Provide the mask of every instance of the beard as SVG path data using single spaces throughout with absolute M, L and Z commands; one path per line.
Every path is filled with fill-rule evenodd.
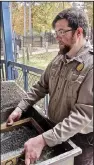
M 60 54 L 64 55 L 69 52 L 71 48 L 69 46 L 65 45 L 64 46 L 59 44 L 60 52 Z
M 73 31 L 71 38 L 71 43 L 70 47 L 69 45 L 65 45 L 62 41 L 59 41 L 59 46 L 60 52 L 63 56 L 64 55 L 70 51 L 71 49 L 71 47 L 72 43 L 73 45 L 76 41 L 74 37 L 74 33 Z

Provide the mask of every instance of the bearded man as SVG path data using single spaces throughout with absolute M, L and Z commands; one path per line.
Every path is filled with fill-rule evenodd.
M 25 154 L 25 164 L 28 165 L 33 162 L 39 158 L 44 147 L 47 145 L 51 147 L 66 141 L 70 138 L 79 146 L 82 148 L 82 154 L 76 157 L 74 164 L 77 165 L 93 165 L 93 105 L 93 56 L 91 51 L 91 47 L 87 44 L 86 39 L 88 28 L 88 20 L 86 14 L 82 10 L 71 8 L 64 10 L 57 15 L 53 21 L 52 25 L 55 31 L 55 35 L 58 42 L 60 50 L 58 54 L 50 63 L 42 75 L 40 79 L 31 89 L 27 94 L 27 98 L 25 98 L 20 102 L 15 110 L 9 116 L 7 121 L 7 125 L 12 125 L 14 121 L 20 119 L 22 112 L 27 110 L 29 106 L 33 106 L 33 105 L 47 94 L 49 93 L 50 99 L 48 109 L 48 118 L 53 122 L 55 126 L 51 129 L 36 137 L 30 139 L 26 142 L 24 146 Z

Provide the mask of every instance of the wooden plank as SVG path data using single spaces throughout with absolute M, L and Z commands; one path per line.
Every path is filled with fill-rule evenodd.
M 17 165 L 17 158 L 9 158 L 8 160 L 2 161 L 1 160 L 1 165 Z
M 1 124 L 1 133 L 6 132 L 18 127 L 31 121 L 31 118 L 25 118 L 27 119 L 23 119 L 16 122 L 14 122 L 12 126 L 7 126 L 6 123 Z
M 36 121 L 31 117 L 32 118 L 28 118 L 20 120 L 16 122 L 13 122 L 15 123 L 11 126 L 7 126 L 6 123 L 1 124 L 1 133 L 11 131 L 9 130 L 13 130 L 13 129 L 28 123 L 31 123 L 36 129 L 39 133 L 43 133 L 44 131 Z
M 30 122 L 36 129 L 41 135 L 44 131 L 36 121 L 32 118 L 31 118 Z
M 1 165 L 18 165 L 18 161 L 19 161 L 24 159 L 21 158 L 25 155 L 22 153 L 19 154 L 19 155 L 11 157 L 9 159 L 1 161 Z M 21 160 L 19 160 L 19 159 L 20 159 Z

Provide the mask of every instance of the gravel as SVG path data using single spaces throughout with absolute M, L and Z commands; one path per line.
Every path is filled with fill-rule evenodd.
M 18 104 L 22 99 L 23 98 L 27 95 L 26 94 L 14 81 L 2 81 L 1 84 L 1 123 L 5 122 L 6 121 L 8 117 L 11 113 L 17 106 Z
M 5 132 L 6 133 L 1 133 L 1 160 L 7 159 L 8 157 L 17 155 L 17 154 L 21 152 L 24 146 L 24 144 L 29 138 L 37 136 L 37 131 L 36 133 L 35 129 L 31 129 L 27 127 L 23 126 L 22 127 L 18 129 L 14 129 L 13 131 Z
M 19 155 L 22 151 L 24 147 L 24 144 L 29 138 L 37 136 L 37 133 L 35 129 L 34 128 L 30 129 L 29 127 L 23 126 L 22 127 L 18 129 L 14 129 L 13 131 L 5 132 L 6 133 L 1 133 L 1 161 L 8 159 L 10 157 Z M 40 158 L 41 159 L 36 162 L 38 163 L 48 159 L 48 156 L 49 158 L 52 157 L 52 154 L 54 150 L 52 148 L 46 147 L 45 147 Z
M 1 111 L 6 111 L 6 109 L 13 108 L 15 108 L 22 98 L 25 97 L 26 94 L 25 93 L 15 82 L 11 81 L 2 81 L 1 84 Z

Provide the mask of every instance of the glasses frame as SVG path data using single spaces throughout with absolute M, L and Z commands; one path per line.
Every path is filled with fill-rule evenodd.
M 65 33 L 70 32 L 68 31 L 73 31 L 73 29 L 70 29 L 66 30 L 60 29 L 59 31 L 55 31 L 54 36 L 57 37 L 61 37 L 65 35 Z M 58 34 L 61 32 L 62 32 L 62 34 Z

